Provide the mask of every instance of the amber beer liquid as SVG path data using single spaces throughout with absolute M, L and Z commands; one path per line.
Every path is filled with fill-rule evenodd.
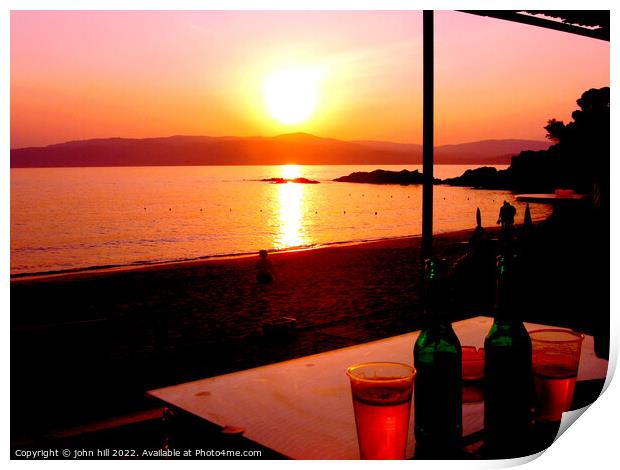
M 377 388 L 366 388 L 360 386 L 357 390 L 353 390 L 353 399 L 361 458 L 366 459 L 404 459 L 407 441 L 409 418 L 411 410 L 411 391 L 397 386 Z
M 416 372 L 410 367 L 406 365 L 405 374 L 390 376 L 390 371 L 384 368 L 381 372 L 356 375 L 355 367 L 364 367 L 365 365 L 350 367 L 348 373 L 351 380 L 351 390 L 361 459 L 406 459 L 406 451 L 413 386 L 413 376 Z
M 560 329 L 542 329 L 529 332 L 532 341 L 534 382 L 536 399 L 535 404 L 535 417 L 536 423 L 560 422 L 563 412 L 568 411 L 571 406 L 579 364 L 582 342 L 585 335 L 570 330 Z
M 534 378 L 534 387 L 538 398 L 536 406 L 536 420 L 540 422 L 557 421 L 561 420 L 563 412 L 569 410 L 572 402 L 577 374 L 577 367 L 573 364 L 563 364 L 555 362 L 549 362 L 545 363 L 543 358 L 543 362 L 537 363 L 533 366 Z

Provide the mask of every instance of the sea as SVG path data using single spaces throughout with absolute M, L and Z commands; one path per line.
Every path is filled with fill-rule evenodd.
M 356 171 L 422 169 L 416 165 L 322 166 L 281 165 L 276 166 L 124 167 L 11 169 L 11 277 L 21 277 L 27 275 L 140 265 L 255 253 L 258 249 L 287 250 L 417 235 L 421 233 L 422 209 L 422 185 L 380 185 L 334 182 L 334 178 Z M 501 204 L 505 199 L 517 207 L 517 223 L 522 222 L 525 206 L 508 191 L 484 190 L 436 185 L 434 189 L 434 234 L 475 227 L 475 210 L 480 207 L 483 225 L 495 226 Z M 476 165 L 435 165 L 434 176 L 441 179 L 457 176 Z M 259 180 L 278 177 L 287 178 L 302 177 L 319 181 L 319 184 L 273 184 Z M 549 215 L 551 208 L 543 204 L 530 204 L 533 220 L 540 220 Z

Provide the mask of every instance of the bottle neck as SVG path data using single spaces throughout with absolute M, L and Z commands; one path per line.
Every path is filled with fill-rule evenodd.
M 507 298 L 505 294 L 498 294 L 498 297 L 496 301 L 494 319 L 496 323 L 507 324 L 505 325 L 520 323 L 522 322 L 519 310 L 516 306 L 513 298 L 511 297 Z
M 424 329 L 435 332 L 441 332 L 451 328 L 451 320 L 447 310 L 440 305 L 429 305 L 425 305 L 423 318 L 421 326 Z
M 442 337 L 448 332 L 453 331 L 452 328 L 451 323 L 447 321 L 441 321 L 435 322 L 430 324 L 426 329 L 428 333 L 431 337 Z
M 495 314 L 494 316 L 496 321 L 505 322 L 518 321 L 519 317 L 519 312 L 516 291 L 514 263 L 514 257 L 507 255 L 502 255 L 498 257 L 496 291 Z
M 445 325 L 451 325 L 448 316 L 447 287 L 446 283 L 445 262 L 436 260 L 427 260 L 425 268 L 425 274 L 423 284 L 423 293 L 422 301 L 424 308 L 423 323 L 426 328 L 436 328 Z
M 514 318 L 507 318 L 497 317 L 497 315 L 494 319 L 494 324 L 497 326 L 504 328 L 512 328 L 520 325 L 524 325 L 522 321 Z
M 502 329 L 506 329 L 523 328 L 523 324 L 522 311 L 519 306 L 512 283 L 500 278 L 498 280 L 494 318 L 494 324 Z

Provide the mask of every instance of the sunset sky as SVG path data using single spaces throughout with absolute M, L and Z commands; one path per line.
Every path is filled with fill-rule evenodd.
M 264 12 L 26 11 L 11 12 L 11 148 L 44 145 L 71 140 L 101 137 L 149 137 L 182 134 L 222 136 L 272 135 L 290 132 L 303 132 L 346 140 L 366 139 L 421 143 L 422 16 L 420 12 Z M 551 117 L 568 121 L 576 100 L 585 89 L 609 85 L 609 43 L 556 31 L 453 12 L 435 13 L 436 94 L 436 137 L 438 145 L 494 138 L 545 139 L 544 123 Z M 308 80 L 313 93 L 308 119 L 288 125 L 270 108 L 278 100 L 286 106 L 308 90 L 296 86 Z M 292 90 L 282 90 L 292 81 Z

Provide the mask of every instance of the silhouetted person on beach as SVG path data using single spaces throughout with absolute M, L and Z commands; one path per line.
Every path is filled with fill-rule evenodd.
M 267 258 L 268 254 L 266 250 L 259 250 L 259 259 L 256 264 L 257 275 L 256 278 L 258 283 L 263 284 L 268 284 L 273 282 L 272 267 L 271 261 Z
M 499 217 L 496 224 L 501 224 L 503 229 L 511 228 L 514 224 L 514 218 L 516 214 L 516 208 L 506 201 L 504 200 L 502 207 L 500 208 Z
M 476 249 L 480 245 L 486 242 L 486 230 L 482 227 L 480 210 L 481 209 L 477 208 L 476 215 L 476 227 L 469 241 L 470 246 L 474 248 L 471 249 Z

